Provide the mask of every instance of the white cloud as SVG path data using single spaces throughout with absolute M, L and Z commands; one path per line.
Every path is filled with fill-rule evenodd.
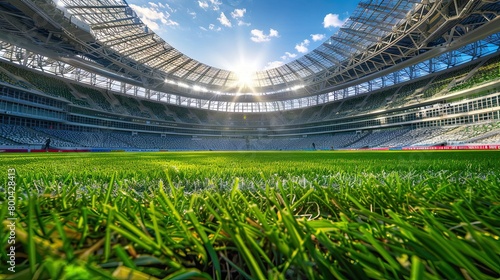
M 160 2 L 156 3 L 152 2 L 148 2 L 149 5 L 155 8 L 160 8 L 167 9 L 171 12 L 173 13 L 176 11 L 172 8 L 171 8 L 169 4 L 164 4 Z
M 239 26 L 250 26 L 251 24 L 252 23 L 248 23 L 241 20 L 239 20 L 237 24 Z
M 179 26 L 179 23 L 172 20 L 168 20 L 166 24 L 166 25 L 171 26 Z
M 255 42 L 260 42 L 269 41 L 270 39 L 265 35 L 264 34 L 262 30 L 253 29 L 252 31 L 251 29 L 251 33 L 252 35 L 251 40 Z
M 143 23 L 153 30 L 157 30 L 160 28 L 160 24 L 170 26 L 178 26 L 178 23 L 170 19 L 170 14 L 166 11 L 161 11 L 159 5 L 149 2 L 150 7 L 139 6 L 132 4 L 129 5 L 136 13 Z
M 202 0 L 198 0 L 198 3 L 199 7 L 205 10 L 208 10 L 209 8 L 215 11 L 217 11 L 220 9 L 220 5 L 223 3 L 217 0 L 208 0 L 210 1 Z
M 265 70 L 268 69 L 279 67 L 285 64 L 287 60 L 297 57 L 297 54 L 288 52 L 284 52 L 286 53 L 280 57 L 281 60 L 274 61 L 268 62 L 264 68 Z
M 215 26 L 214 24 L 210 24 L 209 26 L 209 30 L 216 31 L 221 31 L 221 27 Z
M 273 62 L 268 62 L 264 68 L 264 70 L 275 68 L 280 66 L 284 65 L 284 62 L 282 61 L 271 61 Z
M 246 14 L 246 9 L 235 9 L 231 14 L 232 18 L 236 19 L 244 17 L 245 12 Z
M 210 24 L 209 24 L 207 29 L 207 27 L 199 26 L 200 29 L 204 31 L 213 31 L 217 32 L 222 30 L 223 29 L 219 26 L 214 25 L 216 24 Z
M 209 0 L 212 5 L 212 9 L 215 11 L 218 11 L 220 9 L 219 6 L 222 5 L 222 2 L 217 0 Z
M 311 36 L 312 40 L 316 42 L 317 41 L 321 41 L 325 38 L 325 34 L 311 34 Z
M 297 57 L 297 54 L 288 52 L 284 52 L 286 53 L 280 57 L 281 60 L 274 61 L 268 62 L 264 68 L 265 70 L 268 69 L 279 67 L 285 64 L 288 60 L 293 59 Z
M 338 14 L 334 14 L 330 13 L 326 15 L 323 21 L 323 24 L 324 28 L 335 27 L 340 27 L 344 24 L 346 20 L 340 20 Z
M 271 29 L 270 30 L 268 35 L 264 34 L 264 31 L 262 30 L 254 29 L 252 30 L 251 31 L 251 40 L 258 43 L 270 41 L 272 37 L 279 37 L 279 34 L 277 30 Z
M 284 52 L 286 53 L 282 56 L 281 57 L 282 60 L 286 60 L 290 58 L 294 58 L 298 55 L 297 54 L 288 52 Z
M 217 18 L 220 23 L 224 26 L 228 27 L 232 27 L 232 25 L 228 18 L 227 18 L 223 12 L 222 11 L 219 18 Z
M 188 12 L 188 14 L 192 16 L 193 20 L 194 19 L 197 17 L 197 13 L 195 12 Z
M 206 1 L 198 1 L 198 3 L 199 7 L 205 10 L 208 9 L 209 5 Z
M 250 26 L 251 24 L 242 20 L 246 12 L 246 9 L 235 9 L 232 13 L 231 11 L 231 16 L 232 18 L 237 20 L 237 25 L 240 26 Z
M 295 49 L 300 53 L 306 53 L 308 52 L 308 48 L 307 48 L 310 43 L 311 42 L 307 39 L 305 39 L 305 40 L 298 44 L 296 44 Z

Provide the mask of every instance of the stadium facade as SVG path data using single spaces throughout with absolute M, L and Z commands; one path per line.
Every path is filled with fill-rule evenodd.
M 50 137 L 53 146 L 62 148 L 191 149 L 304 149 L 313 146 L 321 149 L 340 148 L 439 146 L 454 144 L 500 144 L 500 2 L 488 0 L 361 1 L 352 15 L 340 29 L 315 50 L 285 65 L 252 73 L 250 81 L 242 82 L 236 73 L 204 64 L 185 55 L 149 29 L 138 17 L 125 1 L 113 0 L 80 1 L 76 0 L 9 0 L 0 2 L 0 115 L 1 124 L 0 145 L 4 147 L 39 147 Z

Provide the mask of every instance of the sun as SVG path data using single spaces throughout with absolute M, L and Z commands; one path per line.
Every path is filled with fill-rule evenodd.
M 256 77 L 257 67 L 255 63 L 248 62 L 245 60 L 240 60 L 240 62 L 236 64 L 236 65 L 232 67 L 233 69 L 232 71 L 236 74 L 237 80 L 237 86 L 238 86 L 240 90 L 251 90 L 255 85 L 254 80 L 255 82 Z
M 253 82 L 252 80 L 254 71 L 250 69 L 243 67 L 235 71 L 236 74 L 238 78 L 238 84 L 241 86 L 252 86 Z

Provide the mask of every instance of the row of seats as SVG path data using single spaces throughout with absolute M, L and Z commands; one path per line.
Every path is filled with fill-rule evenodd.
M 85 86 L 75 83 L 67 83 L 62 80 L 45 75 L 0 61 L 0 81 L 20 87 L 37 90 L 49 95 L 64 98 L 76 105 L 92 108 L 109 112 L 122 113 L 145 118 L 154 118 L 162 120 L 174 121 L 173 119 L 162 112 L 166 109 L 165 105 L 152 102 L 148 102 L 148 105 L 153 104 L 157 104 L 153 112 L 159 114 L 154 117 L 140 109 L 139 101 L 132 97 L 128 97 L 117 95 L 113 95 L 119 102 L 118 107 L 125 108 L 125 111 L 114 108 L 106 98 L 103 91 Z M 73 94 L 74 90 L 79 94 Z
M 491 81 L 500 78 L 500 57 L 495 57 L 490 59 L 475 72 L 473 76 L 466 81 L 462 83 L 457 85 L 450 90 L 452 91 L 456 91 L 465 89 L 470 88 L 479 84 Z
M 87 107 L 91 107 L 90 106 L 87 101 L 81 99 L 76 97 L 72 94 L 71 90 L 65 82 L 47 75 L 42 75 L 38 73 L 30 71 L 25 70 L 21 68 L 1 62 L 0 61 L 0 66 L 10 72 L 10 75 L 15 75 L 15 78 L 11 77 L 7 74 L 4 73 L 3 77 L 8 76 L 10 80 L 9 83 L 28 89 L 35 89 L 52 96 L 62 97 L 66 99 L 76 105 Z
M 134 116 L 145 118 L 152 118 L 148 113 L 141 110 L 139 102 L 135 99 L 120 95 L 114 95 L 114 96 L 127 111 L 128 114 Z
M 42 147 L 45 143 L 48 138 L 52 139 L 51 140 L 51 146 L 60 147 L 73 147 L 80 144 L 77 142 L 71 142 L 56 138 L 52 138 L 49 134 L 46 134 L 24 126 L 10 125 L 6 125 L 2 124 L 0 127 L 0 137 L 9 140 L 4 145 L 34 145 Z
M 153 102 L 145 100 L 142 100 L 141 103 L 152 112 L 153 112 L 154 116 L 156 119 L 168 121 L 175 121 L 172 115 L 167 115 L 165 106 L 164 105 L 157 102 Z
M 440 133 L 446 128 L 440 127 L 430 127 L 428 128 L 421 128 L 409 130 L 405 133 L 401 135 L 382 144 L 384 146 L 391 147 L 408 146 L 412 146 L 416 145 L 425 139 L 429 139 Z
M 395 139 L 404 134 L 408 132 L 409 129 L 394 129 L 390 130 L 377 131 L 367 135 L 361 139 L 348 146 L 348 148 L 356 148 L 375 147 L 384 146 L 384 144 L 393 139 Z
M 133 148 L 134 146 L 125 142 L 120 140 L 120 134 L 126 134 L 122 132 L 84 132 L 64 130 L 59 130 L 42 128 L 38 128 L 37 131 L 44 134 L 48 135 L 53 139 L 60 139 L 64 141 L 72 142 L 74 147 L 101 148 Z M 56 142 L 52 146 L 57 147 Z
M 0 124 L 0 145 L 4 146 L 23 145 L 43 146 L 47 138 L 51 138 L 51 146 L 62 148 L 68 147 L 83 148 L 132 148 L 155 149 L 192 150 L 291 150 L 316 149 L 327 150 L 332 148 L 339 149 L 356 149 L 363 148 L 434 145 L 446 143 L 458 144 L 463 143 L 498 143 L 500 136 L 500 122 L 489 122 L 489 123 L 460 126 L 434 127 L 411 129 L 407 128 L 370 131 L 337 133 L 333 134 L 311 135 L 304 137 L 244 138 L 199 137 L 164 135 L 139 133 L 134 135 L 129 132 L 107 131 L 84 132 L 54 129 L 50 128 L 30 128 L 23 126 Z

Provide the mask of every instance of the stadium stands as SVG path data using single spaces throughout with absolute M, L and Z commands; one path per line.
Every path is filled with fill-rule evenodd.
M 372 93 L 366 98 L 365 103 L 365 111 L 380 110 L 378 109 L 385 108 L 389 102 L 393 99 L 394 95 L 394 94 L 397 89 L 391 89 L 387 90 L 383 90 L 382 92 Z
M 189 110 L 191 109 L 187 108 L 178 106 L 174 106 L 168 105 L 170 106 L 166 106 L 168 110 L 172 112 L 174 114 L 173 116 L 176 121 L 183 123 L 200 123 L 200 121 L 196 115 Z
M 481 84 L 487 82 L 495 80 L 500 78 L 500 57 L 494 57 L 489 60 L 476 71 L 475 71 L 471 77 L 452 87 L 449 91 L 456 91 L 473 87 Z
M 47 138 L 51 138 L 51 146 L 58 147 L 72 147 L 79 144 L 77 144 L 59 139 L 53 137 L 49 134 L 38 131 L 24 126 L 8 125 L 0 125 L 0 136 L 7 141 L 7 145 L 32 145 L 37 146 L 41 148 L 45 142 Z
M 3 73 L 3 78 L 6 78 L 9 82 L 11 84 L 23 87 L 29 89 L 36 89 L 42 92 L 53 96 L 65 98 L 67 100 L 76 105 L 87 107 L 91 106 L 84 100 L 78 98 L 73 95 L 70 89 L 67 84 L 63 81 L 46 75 L 42 75 L 38 73 L 16 67 L 5 63 L 0 64 L 4 69 L 8 69 L 12 74 L 17 76 L 17 79 L 13 79 L 10 75 Z
M 133 147 L 133 146 L 121 140 L 123 132 L 108 132 L 104 131 L 98 132 L 82 132 L 78 131 L 58 130 L 54 130 L 37 128 L 38 133 L 43 133 L 49 135 L 55 139 L 60 139 L 67 142 L 72 143 L 71 147 L 75 147 L 77 148 L 81 147 L 104 148 L 129 148 Z M 52 145 L 55 147 L 60 147 L 55 143 Z
M 164 105 L 160 103 L 153 102 L 145 100 L 141 100 L 141 103 L 146 107 L 150 109 L 156 119 L 167 121 L 175 121 L 174 118 L 166 113 L 166 109 Z
M 214 81 L 208 92 L 199 91 L 192 85 L 168 81 L 156 69 L 142 68 L 124 57 L 114 62 L 115 56 L 106 54 L 101 61 L 95 53 L 79 61 L 81 47 L 74 57 L 61 55 L 61 60 L 47 57 L 9 42 L 0 45 L 4 52 L 0 64 L 0 146 L 41 145 L 48 138 L 52 138 L 52 145 L 58 147 L 95 148 L 196 150 L 268 150 L 349 149 L 498 142 L 500 113 L 500 58 L 498 33 L 479 40 L 423 60 L 391 69 L 391 64 L 413 60 L 412 55 L 397 62 L 388 57 L 380 59 L 391 63 L 381 66 L 379 61 L 372 63 L 353 60 L 353 69 L 338 75 L 321 66 L 318 73 L 307 72 L 304 77 L 292 67 L 286 71 L 293 71 L 289 85 L 274 85 L 256 92 L 257 96 L 235 96 L 233 101 L 232 92 L 214 96 L 224 79 L 205 79 L 201 73 L 199 81 Z M 476 8 L 496 10 L 498 5 L 490 3 L 479 3 Z M 308 81 L 312 83 L 296 90 L 288 86 L 298 82 Z M 137 72 L 143 70 L 156 75 L 153 80 Z M 219 71 L 207 68 L 205 74 L 218 75 Z M 351 69 L 339 61 L 339 69 Z M 219 73 L 229 79 L 229 74 L 223 71 Z M 79 60 L 74 66 L 67 61 Z M 471 16 L 467 21 L 475 21 L 477 17 Z M 271 77 L 266 75 L 261 75 L 262 80 Z M 437 12 L 433 21 L 442 15 Z M 443 42 L 436 39 L 435 43 L 439 45 Z M 308 67 L 308 63 L 297 67 Z M 368 79 L 364 75 L 377 77 Z M 387 72 L 379 75 L 377 71 Z
M 0 68 L 0 81 L 16 86 L 28 89 L 31 87 L 26 83 L 24 83 L 20 81 L 13 78 L 12 77 L 12 76 L 8 74 L 6 70 L 2 70 L 2 68 Z M 1 63 L 0 65 L 2 65 Z
M 19 74 L 21 74 L 25 72 L 25 70 L 19 68 L 4 62 L 0 61 L 0 69 L 2 73 L 2 80 L 13 85 L 21 87 L 27 89 L 33 89 L 33 86 L 19 78 Z
M 479 63 L 474 63 L 458 70 L 455 69 L 447 72 L 441 75 L 436 76 L 428 87 L 423 93 L 423 99 L 427 99 L 432 97 L 446 94 L 456 83 L 456 81 L 465 78 L 471 70 L 472 71 Z
M 275 150 L 312 149 L 311 143 L 315 143 L 317 149 L 350 149 L 474 143 L 497 143 L 500 132 L 499 117 L 491 112 L 472 118 L 459 117 L 467 122 L 460 124 L 452 122 L 442 125 L 433 124 L 429 127 L 416 128 L 408 125 L 384 129 L 365 129 L 334 133 L 281 136 L 270 137 L 265 129 L 260 136 L 239 136 L 195 137 L 161 133 L 134 133 L 124 130 L 112 130 L 97 127 L 91 132 L 83 132 L 71 130 L 21 126 L 8 124 L 1 124 L 0 145 L 5 146 L 31 145 L 37 147 L 42 145 L 47 138 L 53 139 L 52 146 L 62 148 L 66 147 L 83 148 L 125 148 L 148 149 L 189 150 Z M 149 110 L 154 116 L 145 119 L 159 119 L 168 120 L 176 124 L 188 119 L 193 122 L 204 120 L 207 125 L 212 121 L 216 121 L 215 125 L 244 127 L 249 126 L 268 126 L 275 122 L 288 122 L 301 128 L 301 123 L 316 122 L 320 124 L 325 119 L 336 119 L 342 117 L 347 120 L 352 116 L 377 109 L 383 111 L 383 106 L 395 97 L 400 91 L 417 91 L 430 82 L 426 80 L 414 84 L 382 91 L 377 94 L 366 95 L 318 107 L 317 112 L 311 109 L 286 111 L 264 117 L 260 114 L 229 114 L 222 112 L 207 112 L 201 115 L 198 109 L 176 108 L 175 118 L 168 114 L 173 114 L 162 104 L 144 100 L 130 102 L 128 97 L 116 97 L 120 102 L 127 103 L 129 111 Z M 436 105 L 416 108 L 421 119 L 428 117 L 443 116 L 466 113 L 471 109 L 480 110 L 497 108 L 499 104 L 499 93 L 492 93 L 488 90 L 459 98 L 445 106 L 440 103 Z M 72 83 L 70 87 L 63 87 L 64 91 L 72 87 L 87 96 L 95 95 L 104 104 L 110 104 L 101 92 Z M 11 84 L 15 82 L 7 72 L 2 76 Z M 481 66 L 487 69 L 491 68 L 492 62 Z M 44 89 L 51 90 L 49 85 Z M 404 93 L 405 97 L 412 95 Z M 464 72 L 458 71 L 460 75 Z
M 64 130 L 45 128 L 31 128 L 13 125 L 0 125 L 0 146 L 8 147 L 29 145 L 36 148 L 40 148 L 48 137 L 52 140 L 51 146 L 59 148 L 99 148 L 185 150 L 313 150 L 313 142 L 317 150 L 342 149 L 421 146 L 451 144 L 498 144 L 500 140 L 500 122 L 496 122 L 487 122 L 480 124 L 440 127 L 388 129 L 383 130 L 312 135 L 305 137 L 265 137 L 257 138 L 225 137 L 193 137 L 189 136 L 143 133 L 129 133 L 117 131 L 102 131 L 88 132 Z
M 90 101 L 94 106 L 96 108 L 110 112 L 112 112 L 111 106 L 104 96 L 102 92 L 98 90 L 77 84 L 72 83 L 71 86 L 73 87 L 79 92 L 89 97 Z
M 394 108 L 399 107 L 410 104 L 411 102 L 415 103 L 420 101 L 418 96 L 422 96 L 431 78 L 426 79 L 422 80 L 412 83 L 407 84 L 403 86 L 397 90 L 391 100 L 395 100 L 387 107 L 390 108 Z
M 390 130 L 374 131 L 366 135 L 362 138 L 348 146 L 348 148 L 366 148 L 381 147 L 385 147 L 387 142 L 398 137 L 407 133 L 408 129 L 388 129 Z

